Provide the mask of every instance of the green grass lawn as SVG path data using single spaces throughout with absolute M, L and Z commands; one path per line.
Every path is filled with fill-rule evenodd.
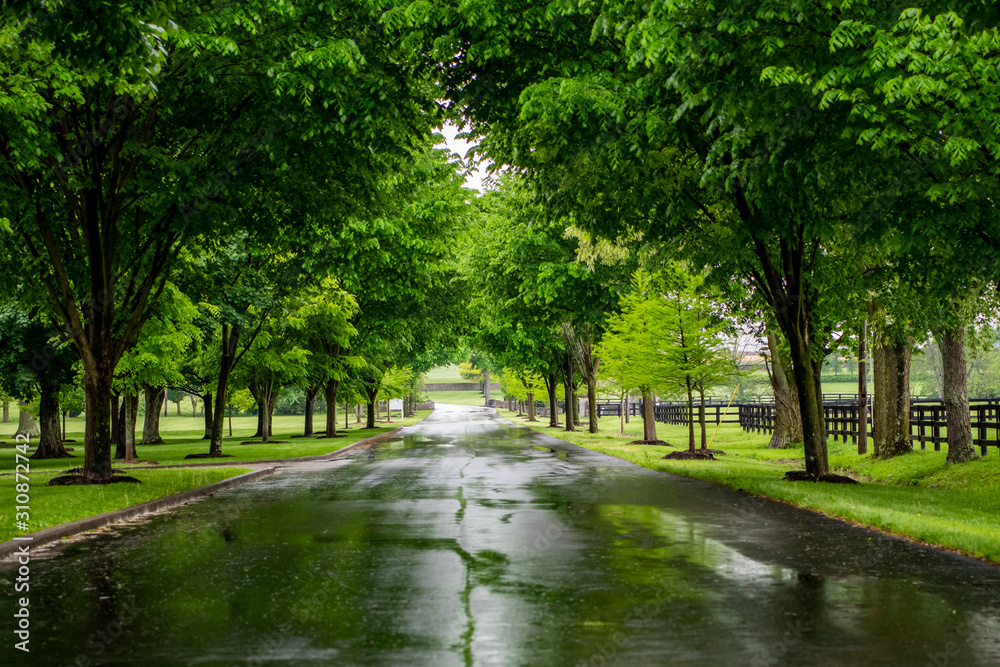
M 620 425 L 618 417 L 602 418 L 599 433 L 557 431 L 546 427 L 546 420 L 531 425 L 511 412 L 500 410 L 503 416 L 540 432 L 653 469 L 707 480 L 752 493 L 785 501 L 921 541 L 1000 562 L 1000 453 L 992 447 L 986 458 L 957 466 L 945 463 L 946 452 L 918 451 L 886 461 L 874 461 L 870 455 L 858 456 L 855 444 L 829 441 L 831 467 L 866 483 L 859 486 L 787 482 L 781 479 L 787 470 L 803 468 L 801 449 L 767 450 L 768 436 L 744 433 L 737 425 L 722 425 L 712 447 L 727 452 L 716 461 L 677 461 L 661 459 L 674 448 L 626 444 L 641 436 L 641 420 L 636 419 L 626 426 L 626 436 L 619 435 Z M 682 448 L 687 446 L 687 427 L 657 424 L 658 437 Z M 709 425 L 709 439 L 715 426 Z
M 68 486 L 46 487 L 45 483 L 58 473 L 52 471 L 31 473 L 29 530 L 33 532 L 45 528 L 137 504 L 226 479 L 250 471 L 246 467 L 201 468 L 146 470 L 141 473 L 142 484 L 121 483 L 103 486 Z M 4 476 L 0 485 L 0 541 L 5 541 L 23 533 L 14 529 L 16 491 L 13 476 Z
M 430 370 L 424 376 L 425 383 L 450 383 L 471 382 L 460 376 L 458 363 L 446 366 L 440 366 Z
M 397 412 L 391 423 L 380 421 L 376 429 L 366 430 L 363 423 L 355 423 L 352 414 L 350 430 L 343 430 L 343 421 L 339 421 L 338 432 L 345 436 L 333 439 L 319 438 L 292 438 L 303 431 L 303 416 L 277 416 L 273 418 L 274 440 L 282 443 L 240 445 L 250 439 L 256 429 L 256 417 L 233 417 L 233 437 L 228 436 L 228 419 L 222 445 L 223 453 L 234 457 L 223 459 L 225 463 L 250 462 L 263 460 L 321 455 L 331 452 L 357 441 L 402 426 Z M 167 444 L 161 445 L 137 445 L 137 454 L 141 462 L 155 462 L 164 465 L 216 462 L 220 460 L 199 461 L 183 459 L 187 454 L 208 452 L 209 441 L 201 439 L 204 431 L 202 418 L 182 417 L 160 418 L 160 433 Z M 65 444 L 73 450 L 74 458 L 30 462 L 32 471 L 61 470 L 81 465 L 83 453 L 83 418 L 67 421 L 68 436 L 78 442 Z M 14 470 L 15 450 L 11 448 L 0 448 L 0 474 Z M 430 411 L 422 411 L 406 420 L 406 424 L 413 424 L 427 416 Z M 315 415 L 314 428 L 322 428 L 326 416 Z M 137 434 L 137 442 L 141 437 L 141 429 Z
M 141 480 L 142 484 L 118 484 L 101 486 L 46 487 L 45 483 L 60 472 L 83 464 L 83 418 L 67 420 L 68 435 L 79 442 L 66 444 L 74 449 L 74 458 L 30 462 L 31 531 L 143 502 L 238 475 L 249 469 L 236 466 L 163 469 L 143 469 L 143 465 L 154 461 L 163 465 L 248 462 L 326 454 L 363 439 L 389 431 L 402 425 L 397 414 L 392 423 L 379 422 L 376 429 L 368 430 L 351 420 L 351 429 L 342 432 L 345 437 L 330 439 L 288 437 L 302 432 L 303 416 L 276 416 L 273 420 L 275 439 L 286 443 L 240 445 L 256 431 L 256 417 L 233 418 L 233 437 L 224 437 L 222 453 L 233 454 L 233 459 L 183 460 L 187 454 L 208 452 L 209 442 L 202 439 L 203 419 L 188 417 L 161 417 L 160 432 L 167 444 L 136 447 L 140 462 L 128 473 Z M 2 474 L 0 478 L 0 541 L 9 539 L 16 534 L 13 530 L 16 483 L 14 474 Z M 15 469 L 16 449 L 0 447 L 0 473 L 12 473 Z M 429 415 L 431 411 L 421 411 L 405 421 L 411 426 Z M 322 428 L 325 416 L 316 415 L 315 427 Z M 127 468 L 116 462 L 116 467 Z
M 483 406 L 485 402 L 484 395 L 477 391 L 430 391 L 424 393 L 428 399 L 437 403 L 444 403 L 473 406 Z M 491 391 L 491 398 L 503 398 L 497 391 L 495 396 Z

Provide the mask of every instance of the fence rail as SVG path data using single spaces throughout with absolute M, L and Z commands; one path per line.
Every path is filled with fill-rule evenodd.
M 913 399 L 910 405 L 910 438 L 913 443 L 919 443 L 921 449 L 926 449 L 928 443 L 932 444 L 936 452 L 941 450 L 941 443 L 947 443 L 947 411 L 942 401 L 935 399 Z M 970 416 L 974 446 L 979 447 L 982 455 L 986 455 L 989 447 L 1000 447 L 1000 399 L 970 399 Z M 852 444 L 857 444 L 859 419 L 859 406 L 855 404 L 837 403 L 826 403 L 824 407 L 824 417 L 827 433 L 834 441 L 851 439 Z M 739 406 L 739 421 L 744 431 L 769 434 L 774 430 L 774 405 L 765 403 L 755 404 L 744 404 Z M 868 433 L 872 432 L 872 417 L 869 409 L 867 421 Z
M 705 420 L 707 424 L 739 424 L 744 431 L 761 434 L 771 434 L 775 427 L 775 414 L 773 401 L 733 402 L 726 414 L 727 401 L 712 400 L 705 403 Z M 947 440 L 947 411 L 942 401 L 934 398 L 913 397 L 910 403 L 910 439 L 924 450 L 929 442 L 937 452 Z M 849 439 L 857 445 L 859 416 L 856 394 L 824 394 L 824 418 L 827 434 L 836 441 Z M 989 447 L 1000 447 L 1000 398 L 970 399 L 970 418 L 974 444 L 985 457 Z M 662 402 L 654 406 L 654 421 L 674 425 L 688 425 L 688 407 L 686 402 Z M 598 417 L 621 416 L 622 403 L 617 401 L 601 400 L 597 406 Z M 627 410 L 630 416 L 642 417 L 642 403 L 629 401 Z M 872 413 L 869 401 L 867 433 L 872 434 Z M 700 401 L 694 404 L 694 419 L 699 422 Z M 564 410 L 564 403 L 559 401 L 560 412 Z M 499 405 L 501 401 L 490 401 Z

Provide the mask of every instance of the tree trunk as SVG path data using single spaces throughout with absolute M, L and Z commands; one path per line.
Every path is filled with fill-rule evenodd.
M 180 399 L 175 403 L 176 409 L 176 414 L 177 418 L 182 416 L 181 405 L 181 401 Z
M 2 407 L 2 423 L 10 423 L 10 418 L 9 401 L 4 399 Z
M 189 395 L 190 400 L 192 405 L 192 416 L 197 418 L 197 397 L 194 395 Z
M 124 459 L 124 463 L 130 463 L 136 458 L 135 439 L 138 404 L 138 394 L 126 393 L 123 396 L 119 421 L 121 431 L 115 454 L 115 459 Z
M 586 381 L 587 386 L 589 421 L 589 433 L 598 433 L 597 389 L 597 381 L 596 374 L 588 374 Z
M 67 458 L 73 456 L 63 446 L 59 421 L 60 409 L 59 411 L 58 389 L 42 381 L 40 388 L 39 409 L 40 435 L 36 451 L 31 455 L 30 459 L 48 459 Z
M 564 395 L 565 409 L 564 413 L 565 429 L 568 433 L 574 431 L 574 425 L 572 401 L 573 400 L 572 381 L 573 371 L 572 366 L 567 353 L 563 360 L 563 373 Z
M 160 387 L 155 388 L 147 384 L 143 388 L 145 404 L 145 408 L 143 432 L 141 443 L 143 445 L 156 445 L 165 444 L 159 432 L 160 403 L 163 399 L 164 393 Z
M 220 366 L 218 379 L 215 394 L 215 401 L 209 455 L 214 457 L 222 455 L 222 443 L 225 412 L 229 380 L 236 360 L 236 349 L 241 331 L 241 326 L 224 324 L 222 330 Z M 210 412 L 206 408 L 206 413 Z
M 345 408 L 344 412 L 345 416 L 345 424 L 344 429 L 350 429 L 349 422 L 349 403 L 345 399 Z
M 307 388 L 306 392 L 305 401 L 304 436 L 307 437 L 314 435 L 314 402 L 320 387 L 312 386 Z
M 376 397 L 378 392 L 377 388 L 373 389 L 365 386 L 365 391 L 367 398 L 367 403 L 366 428 L 371 429 L 375 428 L 376 411 Z
M 485 397 L 484 405 L 488 407 L 490 403 L 490 373 L 488 369 L 483 369 L 484 389 L 484 399 Z
M 125 426 L 127 417 L 128 401 L 128 395 L 122 392 L 119 402 L 119 397 L 115 397 L 114 404 L 117 404 L 117 419 L 114 423 L 112 434 L 115 447 L 114 459 L 124 459 L 125 455 Z
M 859 330 L 858 375 L 858 455 L 867 454 L 868 448 L 868 397 L 867 374 L 867 321 L 863 321 Z
M 269 437 L 273 437 L 273 414 L 278 396 L 278 391 L 271 391 L 269 395 L 269 401 L 267 407 L 267 420 Z
M 339 380 L 330 379 L 325 386 L 325 397 L 327 405 L 326 422 L 326 437 L 336 437 L 337 433 L 336 414 L 336 402 L 339 385 Z
M 788 236 L 779 241 L 776 261 L 771 248 L 762 237 L 754 235 L 753 242 L 760 270 L 753 273 L 754 282 L 768 300 L 780 329 L 789 344 L 796 391 L 799 399 L 806 473 L 816 479 L 829 472 L 825 425 L 819 379 L 813 359 L 813 347 L 822 344 L 822 333 L 814 331 L 812 326 L 813 304 L 810 281 L 811 266 L 808 262 L 804 249 L 806 245 L 806 227 L 798 221 L 789 220 Z M 756 214 L 740 191 L 732 196 L 742 219 L 752 221 Z
M 802 442 L 802 421 L 798 396 L 794 385 L 795 381 L 788 362 L 781 354 L 778 346 L 779 342 L 775 333 L 768 332 L 767 340 L 771 358 L 770 380 L 775 402 L 775 423 L 768 449 L 789 448 Z
M 254 400 L 257 407 L 257 429 L 251 438 L 262 437 L 264 432 L 264 420 L 265 414 L 261 407 L 264 400 L 263 397 L 263 393 L 259 385 L 255 383 L 252 383 L 247 387 L 250 392 Z
M 558 374 L 553 372 L 546 375 L 546 387 L 548 396 L 549 408 L 549 427 L 553 428 L 561 426 L 558 420 L 557 392 L 558 380 Z
M 689 437 L 689 451 L 693 453 L 696 449 L 694 426 L 694 411 L 692 386 L 690 376 L 686 377 L 686 386 L 688 409 L 687 417 Z
M 40 434 L 39 426 L 33 415 L 26 411 L 27 404 L 22 401 L 19 404 L 19 418 L 18 427 L 15 436 L 27 436 L 31 438 L 37 438 Z
M 912 451 L 909 420 L 910 408 L 909 375 L 910 371 L 911 349 L 910 341 L 895 341 L 887 340 L 880 343 L 873 348 L 874 375 L 873 434 L 874 458 L 887 459 Z
M 941 331 L 940 340 L 940 349 L 942 358 L 944 403 L 946 410 L 948 454 L 946 459 L 948 463 L 960 463 L 979 458 L 972 443 L 971 419 L 967 391 L 967 371 L 965 347 L 965 331 L 962 326 Z
M 806 472 L 815 479 L 829 472 L 824 414 L 821 394 L 818 390 L 819 377 L 816 372 L 816 364 L 812 363 L 810 347 L 801 336 L 796 336 L 792 341 L 792 362 L 802 419 L 802 430 L 805 455 Z
M 213 413 L 212 392 L 206 392 L 203 397 L 203 403 L 204 407 L 203 411 L 204 427 L 204 434 L 202 439 L 206 439 L 211 440 L 212 436 L 214 422 Z M 231 420 L 231 410 L 230 412 L 230 422 Z
M 703 387 L 699 387 L 698 389 L 700 396 L 700 410 L 699 419 L 700 423 L 701 449 L 707 449 L 706 424 L 705 392 Z
M 104 481 L 110 480 L 112 476 L 111 455 L 112 439 L 111 429 L 112 413 L 111 407 L 113 368 L 104 367 L 86 369 L 84 377 L 84 387 L 86 399 L 85 452 L 83 475 L 89 478 Z
M 623 394 L 618 400 L 618 415 L 621 419 L 621 434 L 625 436 L 625 415 L 628 411 L 628 404 L 627 406 L 628 398 Z
M 528 422 L 537 422 L 535 401 L 533 392 L 528 392 L 527 396 L 528 408 Z
M 643 439 L 648 442 L 653 442 L 657 441 L 657 437 L 655 419 L 654 404 L 651 387 L 644 387 L 641 390 L 642 398 Z
M 168 391 L 166 387 L 164 387 L 163 392 L 163 405 L 164 417 L 169 417 L 169 406 Z

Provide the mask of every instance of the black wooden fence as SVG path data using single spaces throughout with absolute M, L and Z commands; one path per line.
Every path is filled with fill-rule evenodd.
M 726 402 L 711 401 L 705 405 L 705 421 L 709 424 L 739 424 L 744 431 L 771 435 L 775 426 L 774 404 L 765 402 L 733 403 L 726 414 Z M 921 450 L 931 443 L 936 451 L 940 451 L 942 443 L 946 443 L 947 412 L 943 402 L 937 399 L 916 398 L 910 401 L 910 441 L 919 443 Z M 859 414 L 856 395 L 824 395 L 824 417 L 827 434 L 835 440 L 850 441 L 857 445 Z M 970 416 L 974 445 L 980 448 L 982 455 L 986 456 L 988 447 L 1000 447 L 1000 398 L 970 399 Z M 686 402 L 659 403 L 654 408 L 654 419 L 658 422 L 675 425 L 687 425 L 689 412 Z M 699 421 L 700 401 L 694 404 L 694 419 Z M 871 434 L 871 408 L 869 404 L 867 433 Z M 636 404 L 636 414 L 641 415 L 641 404 Z
M 925 449 L 930 442 L 936 451 L 940 451 L 942 443 L 946 443 L 947 411 L 942 401 L 935 399 L 912 399 L 910 406 L 910 437 L 912 442 L 919 443 L 921 449 Z M 986 455 L 988 447 L 1000 447 L 1000 398 L 970 399 L 970 415 L 974 445 L 980 448 L 982 455 Z M 824 416 L 827 433 L 836 441 L 850 439 L 853 444 L 858 443 L 859 405 L 846 403 L 824 403 Z M 744 431 L 770 434 L 774 427 L 774 404 L 741 404 L 739 408 L 739 421 Z M 867 421 L 869 425 L 867 431 L 871 433 L 871 412 L 869 408 Z

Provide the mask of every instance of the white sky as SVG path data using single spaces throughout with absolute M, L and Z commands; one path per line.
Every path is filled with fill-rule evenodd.
M 457 127 L 449 123 L 447 123 L 439 130 L 445 139 L 444 145 L 438 144 L 438 148 L 446 148 L 455 153 L 464 159 L 469 149 L 474 145 L 462 139 L 455 138 L 459 131 Z M 465 187 L 482 192 L 484 191 L 483 180 L 486 177 L 485 166 L 481 165 L 474 171 L 465 176 Z

